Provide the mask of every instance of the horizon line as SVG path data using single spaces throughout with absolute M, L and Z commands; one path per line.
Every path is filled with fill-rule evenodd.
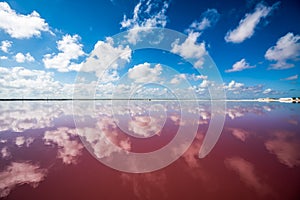
M 271 101 L 261 101 L 262 98 L 250 99 L 202 99 L 183 99 L 163 98 L 132 98 L 128 99 L 122 98 L 93 98 L 95 99 L 87 98 L 5 98 L 1 99 L 0 97 L 0 101 L 119 101 L 124 101 L 128 100 L 133 101 L 135 100 L 140 101 L 217 101 L 236 102 L 280 102 L 279 99 L 281 98 L 274 98 L 273 97 Z

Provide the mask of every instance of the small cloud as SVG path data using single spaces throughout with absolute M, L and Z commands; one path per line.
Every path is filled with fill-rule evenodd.
M 26 145 L 26 147 L 30 147 L 29 146 L 34 140 L 34 138 L 30 137 L 26 139 L 24 138 L 26 137 L 20 136 L 18 137 L 16 137 L 15 144 L 19 147 L 23 147 L 21 146 Z
M 173 84 L 179 84 L 182 80 L 186 80 L 187 78 L 186 74 L 177 74 L 171 79 L 170 83 Z
M 263 94 L 270 94 L 273 90 L 270 88 L 266 89 L 263 91 Z
M 202 31 L 206 29 L 215 25 L 218 21 L 220 17 L 220 15 L 216 9 L 207 9 L 206 11 L 201 14 L 201 20 L 199 21 L 194 21 L 187 30 L 187 32 L 200 31 Z
M 187 77 L 195 81 L 202 80 L 204 80 L 208 78 L 208 76 L 202 75 L 190 74 L 192 75 L 190 75 Z
M 212 83 L 211 81 L 204 79 L 200 85 L 198 86 L 201 88 L 205 88 L 209 87 Z
M 1 157 L 5 159 L 7 159 L 11 157 L 11 153 L 9 152 L 7 147 L 3 147 L 0 152 L 1 153 Z
M 266 94 L 274 94 L 277 92 L 271 89 L 272 88 L 268 88 L 266 89 L 261 93 Z
M 3 52 L 8 53 L 9 51 L 9 49 L 12 45 L 12 41 L 5 40 L 1 42 L 0 48 Z
M 233 72 L 242 71 L 246 69 L 254 68 L 257 66 L 250 66 L 250 64 L 246 62 L 246 61 L 244 58 L 234 64 L 232 67 L 232 69 L 225 70 L 225 72 L 230 73 L 228 72 Z
M 29 52 L 25 54 L 25 55 L 19 52 L 19 53 L 16 54 L 15 57 L 16 62 L 20 63 L 24 63 L 25 61 L 32 62 L 36 60 L 31 56 L 31 54 Z
M 42 17 L 41 19 L 40 14 L 35 11 L 34 10 L 31 14 L 25 15 L 17 13 L 15 10 L 11 9 L 8 3 L 4 2 L 0 2 L 0 29 L 1 29 L 8 34 L 13 38 L 22 39 L 26 38 L 30 38 L 34 36 L 40 36 L 42 31 L 43 32 L 49 32 L 53 34 L 49 29 L 48 25 Z
M 17 137 L 16 136 L 15 144 L 19 147 L 21 147 L 25 142 L 25 138 L 21 136 Z
M 238 27 L 233 30 L 231 30 L 226 33 L 225 40 L 226 42 L 239 43 L 240 43 L 247 39 L 252 37 L 255 31 L 256 26 L 258 25 L 261 20 L 262 19 L 267 17 L 271 12 L 273 10 L 278 7 L 279 3 L 280 2 L 278 2 L 269 7 L 262 4 L 264 3 L 259 3 L 256 7 L 254 12 L 252 13 L 247 13 L 244 18 L 240 21 Z
M 244 84 L 242 83 L 237 82 L 233 80 L 226 86 L 225 84 L 224 89 L 226 89 L 232 91 L 238 90 L 243 88 L 244 86 Z
M 279 80 L 287 80 L 285 81 L 292 80 L 297 80 L 298 79 L 298 75 L 299 74 L 295 75 L 285 78 Z
M 6 56 L 0 56 L 0 60 L 7 60 L 9 58 Z
M 231 128 L 233 129 L 229 129 L 231 130 L 231 134 L 235 137 L 243 142 L 245 142 L 248 137 L 249 137 L 250 133 L 248 131 L 241 129 L 235 128 Z
M 289 32 L 284 36 L 278 39 L 275 46 L 270 47 L 266 52 L 265 55 L 266 60 L 275 61 L 276 63 L 271 65 L 270 69 L 274 69 L 278 70 L 282 69 L 286 69 L 294 67 L 294 64 L 288 63 L 288 61 L 296 61 L 299 59 L 300 53 L 300 35 L 293 35 L 295 34 Z

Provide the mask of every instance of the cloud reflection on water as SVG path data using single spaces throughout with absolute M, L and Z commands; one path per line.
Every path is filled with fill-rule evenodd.
M 227 168 L 234 171 L 235 172 L 239 175 L 241 180 L 248 186 L 252 188 L 257 192 L 262 194 L 269 193 L 271 192 L 269 186 L 258 176 L 255 168 L 254 165 L 243 158 L 239 157 L 234 157 L 230 158 L 226 158 L 224 162 Z
M 269 139 L 265 142 L 265 146 L 270 153 L 275 154 L 279 162 L 291 168 L 295 167 L 300 166 L 300 140 L 298 135 L 297 137 L 297 133 L 288 131 L 277 131 L 273 134 L 272 135 L 270 139 Z
M 86 151 L 78 136 L 83 137 L 89 144 L 95 155 L 100 158 L 109 158 L 121 149 L 132 151 L 137 145 L 119 129 L 116 122 L 113 118 L 114 114 L 122 116 L 129 110 L 123 106 L 115 107 L 116 114 L 110 109 L 109 102 L 96 102 L 95 107 L 87 107 L 83 105 L 76 113 L 84 126 L 75 126 L 72 120 L 72 106 L 70 102 L 6 102 L 0 105 L 0 148 L 1 152 L 0 165 L 0 192 L 2 197 L 9 195 L 10 191 L 21 185 L 26 184 L 36 187 L 43 182 L 54 166 L 61 165 L 67 170 L 70 165 L 83 166 L 82 160 L 87 156 Z M 300 139 L 297 131 L 299 118 L 291 107 L 296 105 L 287 105 L 283 107 L 277 104 L 256 104 L 238 103 L 234 104 L 228 103 L 227 116 L 228 116 L 222 136 L 209 157 L 205 159 L 198 159 L 197 154 L 201 146 L 210 117 L 209 104 L 200 104 L 198 108 L 185 107 L 185 111 L 191 114 L 196 112 L 200 113 L 198 121 L 199 128 L 198 133 L 192 145 L 174 165 L 183 173 L 185 177 L 191 178 L 199 184 L 203 193 L 221 188 L 218 184 L 223 179 L 231 183 L 237 175 L 248 190 L 255 190 L 257 194 L 261 196 L 268 195 L 277 189 L 273 183 L 262 174 L 274 177 L 273 171 L 264 170 L 261 156 L 268 162 L 274 162 L 271 167 L 283 173 L 291 169 L 297 170 L 300 165 Z M 161 195 L 167 199 L 172 178 L 174 166 L 172 165 L 158 172 L 141 175 L 122 174 L 121 178 L 124 185 L 134 192 L 136 197 L 149 199 Z M 126 124 L 127 128 L 131 127 L 136 133 L 148 136 L 158 131 L 157 123 L 150 123 L 146 105 L 139 103 L 130 110 L 131 121 Z M 176 129 L 179 125 L 190 126 L 192 121 L 180 119 L 179 106 L 170 102 L 156 102 L 166 109 L 168 126 Z M 171 129 L 152 136 L 160 138 L 169 133 Z M 37 150 L 45 160 L 53 160 L 52 162 L 40 161 L 36 154 Z M 273 177 L 274 181 L 280 185 L 280 181 Z M 109 143 L 118 144 L 112 147 Z M 182 147 L 178 146 L 175 152 Z M 286 126 L 288 130 L 281 128 Z M 218 164 L 221 166 L 212 167 Z M 26 157 L 22 152 L 26 152 Z M 249 154 L 252 159 L 248 159 Z M 230 171 L 234 172 L 229 175 Z
M 19 185 L 28 184 L 32 186 L 33 187 L 37 187 L 41 181 L 45 179 L 47 173 L 47 169 L 41 169 L 39 165 L 33 164 L 26 162 L 13 162 L 8 166 L 4 169 L 4 170 L 0 172 L 0 197 L 4 197 L 8 196 L 11 190 L 15 187 Z

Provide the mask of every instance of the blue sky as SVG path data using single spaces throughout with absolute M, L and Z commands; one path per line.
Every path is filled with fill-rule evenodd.
M 99 50 L 100 56 L 105 55 L 108 60 L 112 56 L 125 51 L 126 47 L 116 46 L 107 38 L 115 35 L 123 31 L 129 31 L 142 27 L 156 27 L 172 29 L 186 34 L 188 39 L 196 39 L 192 43 L 177 51 L 184 59 L 189 53 L 199 53 L 197 59 L 201 60 L 205 52 L 209 53 L 219 70 L 224 82 L 223 86 L 228 98 L 247 98 L 293 96 L 300 96 L 299 80 L 300 48 L 300 3 L 292 0 L 280 1 L 258 1 L 254 0 L 234 1 L 198 1 L 187 0 L 157 1 L 151 0 L 137 1 L 115 0 L 87 1 L 52 0 L 54 1 L 15 0 L 0 2 L 0 98 L 29 97 L 72 97 L 74 82 L 78 71 L 96 48 L 104 48 Z M 193 68 L 181 63 L 182 59 L 175 57 L 171 59 L 172 55 L 159 56 L 157 51 L 145 51 L 143 52 L 134 52 L 119 60 L 126 68 L 118 69 L 112 69 L 105 78 L 97 76 L 98 80 L 99 96 L 105 96 L 118 85 L 122 73 L 127 73 L 129 79 L 136 83 L 143 83 L 160 80 L 161 85 L 167 80 L 174 85 L 178 84 L 183 80 L 188 81 L 192 90 L 200 96 L 205 95 L 206 85 L 213 84 L 210 78 L 196 73 Z M 164 64 L 176 70 L 178 74 L 168 74 L 169 70 L 164 70 Z M 150 88 L 149 93 L 158 94 L 154 88 Z M 164 81 L 159 76 L 166 77 Z M 98 73 L 96 69 L 92 72 Z

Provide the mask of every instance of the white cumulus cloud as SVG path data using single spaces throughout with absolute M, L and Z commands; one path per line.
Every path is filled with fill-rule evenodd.
M 82 71 L 89 72 L 96 72 L 97 77 L 103 79 L 111 79 L 111 77 L 107 77 L 107 75 L 110 76 L 116 76 L 115 72 L 113 71 L 110 73 L 106 72 L 105 76 L 104 74 L 105 70 L 109 67 L 114 70 L 115 70 L 122 67 L 127 63 L 130 61 L 131 57 L 132 50 L 128 47 L 130 46 L 115 45 L 113 38 L 109 37 L 108 37 L 103 41 L 99 41 L 95 44 L 94 49 L 90 55 L 83 64 Z
M 287 69 L 295 66 L 291 63 L 288 63 L 288 61 L 295 61 L 299 59 L 300 53 L 300 35 L 294 35 L 293 33 L 289 32 L 284 36 L 278 39 L 276 45 L 271 47 L 266 51 L 265 56 L 266 59 L 271 61 L 275 61 L 276 63 L 271 65 L 271 69 Z
M 230 91 L 234 90 L 238 90 L 244 87 L 244 84 L 242 83 L 237 82 L 233 80 L 226 86 L 226 84 L 224 88 L 228 90 L 232 90 Z
M 246 61 L 244 58 L 234 64 L 232 67 L 232 69 L 225 70 L 225 72 L 234 72 L 241 71 L 245 69 L 255 68 L 255 66 L 250 66 L 250 64 L 246 62 Z
M 12 45 L 12 41 L 4 40 L 5 41 L 1 41 L 0 49 L 4 52 L 7 53 L 9 52 L 9 49 Z
M 173 44 L 172 42 L 172 47 L 171 52 L 176 54 L 177 53 L 181 56 L 186 59 L 196 59 L 195 66 L 197 68 L 201 68 L 203 64 L 203 56 L 207 53 L 206 50 L 205 43 L 203 42 L 199 44 L 197 44 L 197 40 L 200 35 L 200 33 L 196 32 L 190 32 L 186 40 L 181 44 L 179 44 L 179 40 L 176 40 Z
M 201 88 L 205 88 L 209 87 L 212 83 L 211 81 L 204 79 L 206 80 L 201 81 L 203 82 L 198 86 Z
M 267 17 L 271 12 L 273 10 L 277 7 L 279 3 L 274 4 L 270 7 L 266 6 L 261 3 L 259 3 L 256 7 L 253 13 L 247 13 L 244 18 L 240 21 L 238 27 L 233 30 L 228 31 L 225 37 L 226 42 L 239 43 L 240 43 L 247 39 L 252 37 L 255 31 L 256 26 L 257 26 L 262 19 Z
M 121 24 L 121 28 L 125 29 L 123 28 L 129 29 L 128 40 L 130 43 L 135 44 L 139 39 L 140 41 L 141 33 L 147 31 L 148 30 L 142 28 L 165 27 L 167 23 L 167 19 L 166 12 L 169 6 L 168 2 L 166 1 L 162 2 L 158 1 L 154 1 L 148 0 L 147 2 L 143 0 L 141 0 L 135 7 L 133 13 L 133 17 L 129 18 L 125 15 L 124 14 L 123 21 L 119 24 Z
M 45 21 L 45 19 L 41 18 L 39 14 L 35 11 L 34 10 L 31 14 L 25 15 L 17 13 L 15 10 L 11 9 L 8 3 L 4 2 L 0 2 L 0 31 L 1 29 L 8 34 L 13 38 L 21 39 L 26 38 L 30 38 L 34 36 L 40 36 L 42 31 L 43 32 L 49 32 L 53 34 L 49 29 L 48 25 Z
M 171 79 L 170 83 L 173 84 L 178 84 L 183 80 L 187 79 L 187 75 L 185 74 L 177 74 Z
M 62 40 L 57 41 L 57 48 L 60 52 L 57 54 L 48 54 L 44 55 L 43 61 L 46 68 L 51 68 L 56 69 L 60 72 L 67 72 L 73 70 L 77 71 L 80 69 L 80 65 L 73 62 L 73 60 L 77 60 L 79 57 L 84 55 L 85 54 L 83 50 L 82 49 L 83 45 L 79 42 L 80 38 L 79 35 L 74 35 L 72 36 L 67 34 L 63 36 Z
M 0 94 L 2 98 L 22 98 L 22 96 L 30 98 L 35 97 L 35 98 L 58 97 L 71 97 L 72 93 L 73 85 L 71 84 L 67 84 L 54 80 L 54 73 L 41 70 L 33 70 L 27 69 L 23 67 L 16 67 L 10 68 L 0 67 Z
M 32 57 L 32 56 L 29 52 L 24 55 L 24 54 L 19 52 L 19 53 L 16 54 L 15 57 L 16 62 L 21 63 L 27 62 L 25 61 L 31 62 L 35 61 L 34 57 Z
M 162 72 L 162 68 L 160 64 L 155 65 L 153 68 L 152 68 L 150 63 L 145 62 L 145 63 L 137 65 L 133 66 L 135 67 L 129 69 L 128 73 L 128 77 L 138 83 L 143 83 L 154 82 L 159 80 L 159 77 Z

